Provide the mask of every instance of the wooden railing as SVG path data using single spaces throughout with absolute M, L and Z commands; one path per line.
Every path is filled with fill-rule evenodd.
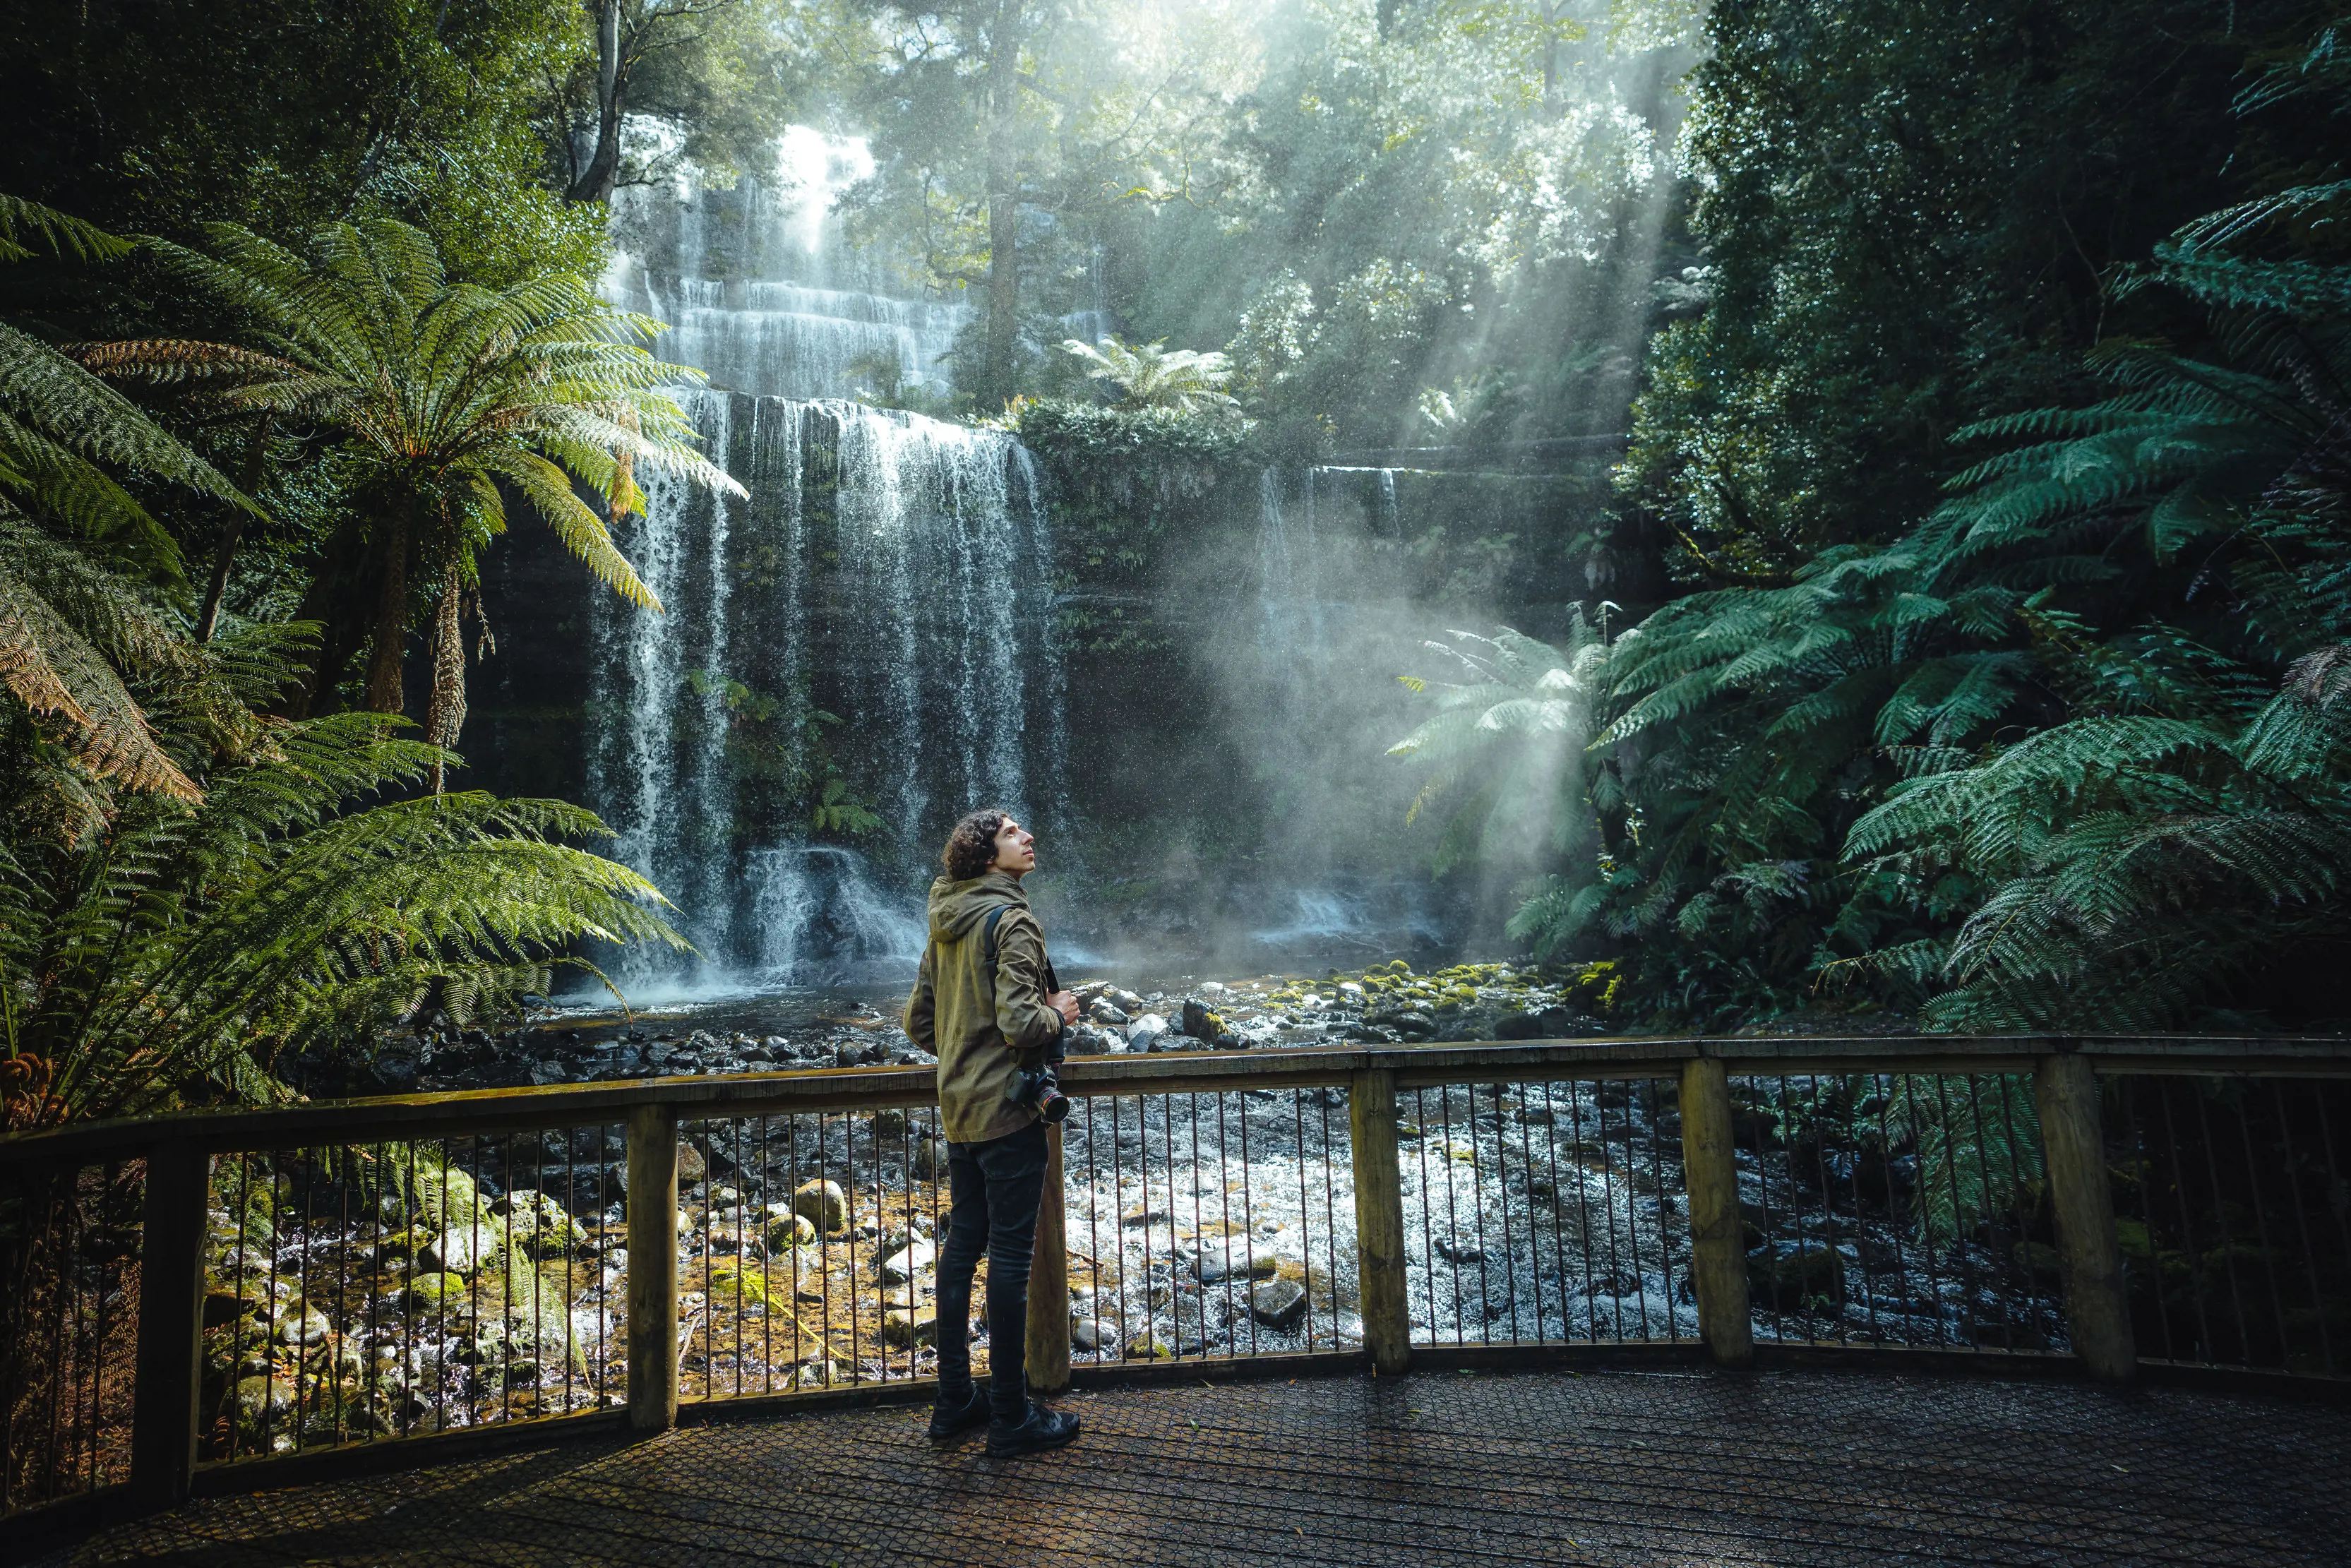
M 2338 1373 L 2351 1364 L 2351 1231 L 2329 1110 L 2351 1076 L 2351 1042 L 2338 1038 L 1662 1039 L 1301 1050 L 1080 1059 L 1068 1063 L 1063 1089 L 1081 1104 L 1069 1126 L 1078 1156 L 1063 1195 L 1063 1130 L 1058 1129 L 1032 1287 L 1028 1347 L 1033 1385 L 1057 1390 L 1072 1377 L 1071 1259 L 1083 1263 L 1086 1311 L 1121 1318 L 1114 1343 L 1078 1354 L 1114 1364 L 1212 1352 L 1187 1342 L 1183 1302 L 1264 1282 L 1272 1293 L 1230 1321 L 1247 1327 L 1249 1349 L 1259 1349 L 1259 1321 L 1280 1343 L 1368 1360 L 1382 1375 L 1403 1372 L 1445 1340 L 1507 1350 L 1533 1340 L 1601 1337 L 1591 1208 L 1603 1209 L 1607 1260 L 1623 1242 L 1631 1262 L 1606 1261 L 1620 1338 L 1674 1341 L 1695 1309 L 1695 1345 L 1725 1366 L 1752 1361 L 1758 1324 L 1809 1346 L 1853 1329 L 1873 1343 L 1911 1343 L 1877 1323 L 1872 1281 L 1927 1278 L 1938 1264 L 1871 1262 L 1915 1207 L 1922 1246 L 1940 1247 L 1945 1274 L 2005 1271 L 2029 1291 L 2037 1278 L 2054 1276 L 2063 1341 L 2085 1374 L 2107 1383 L 2129 1379 L 2143 1355 L 2140 1322 L 2190 1341 L 2169 1359 L 2265 1365 L 2253 1348 L 2277 1343 L 2279 1369 Z M 0 1174 L 12 1176 L 19 1263 L 83 1270 L 71 1300 L 95 1294 L 98 1331 L 77 1340 L 59 1293 L 53 1335 L 45 1318 L 11 1320 L 11 1508 L 45 1500 L 16 1485 L 46 1408 L 51 1449 L 69 1401 L 78 1423 L 88 1404 L 87 1463 L 70 1448 L 64 1491 L 82 1495 L 126 1482 L 129 1499 L 142 1507 L 168 1506 L 190 1495 L 214 1413 L 201 1407 L 208 1247 L 217 1261 L 221 1162 L 262 1151 L 370 1150 L 500 1138 L 545 1166 L 552 1133 L 625 1127 L 625 1215 L 598 1258 L 599 1279 L 625 1278 L 625 1312 L 597 1305 L 597 1324 L 625 1316 L 624 1378 L 597 1379 L 570 1344 L 565 1319 L 561 1376 L 590 1392 L 547 1415 L 544 1401 L 519 1416 L 538 1426 L 613 1420 L 656 1432 L 680 1418 L 682 1322 L 681 1127 L 720 1128 L 724 1155 L 747 1190 L 723 1185 L 712 1167 L 699 1190 L 706 1287 L 722 1237 L 734 1238 L 726 1268 L 737 1301 L 754 1296 L 763 1333 L 779 1318 L 795 1356 L 812 1334 L 823 1382 L 869 1375 L 856 1364 L 841 1370 L 831 1320 L 810 1329 L 769 1260 L 786 1255 L 820 1277 L 835 1277 L 823 1236 L 801 1244 L 800 1197 L 775 1205 L 761 1184 L 775 1169 L 796 1183 L 806 1165 L 748 1156 L 747 1129 L 757 1127 L 764 1149 L 769 1118 L 812 1128 L 819 1181 L 831 1136 L 851 1166 L 848 1209 L 823 1215 L 851 1248 L 850 1278 L 857 1278 L 855 1161 L 870 1158 L 878 1249 L 894 1209 L 879 1196 L 896 1181 L 910 1220 L 925 1202 L 935 1220 L 940 1173 L 932 1167 L 928 1131 L 896 1119 L 893 1149 L 873 1113 L 915 1111 L 935 1103 L 932 1072 L 918 1067 L 678 1078 L 197 1113 L 71 1127 L 0 1140 Z M 1193 1229 L 1182 1232 L 1175 1138 L 1179 1098 L 1192 1108 L 1186 1157 L 1196 1175 L 1211 1156 L 1199 1104 L 1238 1124 L 1242 1181 L 1224 1183 L 1226 1210 L 1269 1202 L 1248 1129 L 1269 1124 L 1269 1096 L 1290 1095 L 1300 1174 L 1311 1157 L 1323 1161 L 1322 1213 L 1304 1191 L 1292 1235 L 1304 1329 L 1285 1316 L 1273 1263 L 1250 1255 L 1256 1231 L 1283 1228 L 1204 1219 L 1201 1183 L 1192 1183 Z M 2309 1080 L 2293 1097 L 2241 1097 L 2241 1176 L 2213 1168 L 2209 1187 L 2179 1151 L 2119 1129 L 2118 1113 L 2101 1109 L 2101 1079 Z M 1940 1094 L 1942 1137 L 1832 1138 L 1816 1127 L 1862 1127 L 1892 1107 L 1919 1127 L 1922 1083 Z M 2230 1291 L 2265 1267 L 2270 1310 L 2239 1301 L 2236 1336 L 2191 1324 L 2219 1297 L 2206 1270 L 2225 1270 Z M 135 1364 L 109 1372 L 103 1311 L 136 1259 Z M 731 1352 L 717 1343 L 716 1288 L 701 1294 L 710 1347 L 699 1398 L 722 1396 L 722 1363 L 741 1385 L 747 1352 L 738 1316 Z M 1898 1311 L 1966 1326 L 1990 1288 L 1972 1277 Z M 144 1165 L 135 1237 L 89 1206 L 110 1179 Z M 1178 1300 L 1172 1344 L 1132 1341 L 1123 1319 L 1170 1294 Z M 403 1235 L 422 1225 L 413 1182 L 395 1202 L 360 1181 L 381 1241 L 395 1210 Z M 264 1433 L 277 1374 L 269 1370 L 270 1313 L 280 1306 L 274 1254 L 259 1330 Z M 882 1329 L 888 1310 L 876 1299 L 876 1339 L 904 1331 L 905 1376 L 915 1376 L 917 1315 L 910 1294 L 901 1319 Z M 1480 1237 L 1493 1214 L 1501 1239 L 1464 1240 L 1455 1173 L 1468 1193 Z M 1967 1119 L 1951 1109 L 1955 1093 L 1972 1108 L 1972 1174 L 1951 1161 Z M 757 1270 L 745 1236 L 758 1225 L 780 1224 L 794 1239 L 762 1244 Z M 1586 1218 L 1577 1223 L 1557 1175 L 1562 1150 Z M 38 1358 L 58 1380 L 47 1407 L 29 1378 Z M 1135 1103 L 1134 1175 L 1120 1166 L 1129 1143 L 1123 1106 Z M 2225 1226 L 2260 1223 L 2258 1249 L 2229 1239 Z M 63 1239 L 32 1240 L 47 1215 L 65 1215 Z M 478 1206 L 487 1167 L 475 1156 L 466 1202 Z M 1636 1333 L 1622 1335 L 1623 1302 L 1637 1289 Z M 1221 1331 L 1227 1356 L 1246 1356 L 1239 1327 Z M 1191 1257 L 1191 1273 L 1161 1281 L 1168 1257 Z M 1124 1196 L 1141 1183 L 1139 1246 Z M 1436 1237 L 1439 1178 L 1453 1229 Z M 1165 1179 L 1154 1187 L 1150 1139 L 1157 1134 Z M 1853 1152 L 1866 1144 L 1886 1171 L 1865 1170 Z M 2118 1217 L 2115 1173 L 2137 1193 Z M 1214 1158 L 1227 1161 L 1227 1127 L 1214 1127 Z M 1309 1136 L 1303 1106 L 1325 1116 L 1323 1130 Z M 1326 1110 L 1345 1093 L 1345 1118 L 1330 1126 Z M 2283 1174 L 2256 1147 L 2283 1146 Z M 2324 1360 L 2294 1348 L 2314 1332 Z M 2195 1238 L 2220 1223 L 2218 1250 Z M 1100 1239 L 1106 1192 L 1113 1239 Z M 298 1360 L 311 1342 L 291 1330 Z M 906 1247 L 922 1242 L 918 1225 L 904 1230 Z M 1583 1263 L 1567 1258 L 1573 1229 Z M 127 1423 L 127 1443 L 102 1435 Z M 897 1375 L 884 1348 L 881 1377 Z

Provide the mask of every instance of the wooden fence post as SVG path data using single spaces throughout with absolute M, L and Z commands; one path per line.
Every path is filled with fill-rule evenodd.
M 2041 1057 L 2036 1065 L 2033 1086 L 2055 1228 L 2068 1332 L 2074 1352 L 2092 1378 L 2111 1383 L 2129 1382 L 2136 1375 L 2136 1353 L 2105 1153 L 2099 1092 L 2089 1059 L 2074 1051 Z
M 1040 1203 L 1029 1295 L 1025 1360 L 1027 1378 L 1032 1391 L 1045 1394 L 1060 1393 L 1070 1387 L 1071 1320 L 1063 1164 L 1063 1129 L 1060 1124 L 1047 1124 L 1048 1160 Z
M 1678 1103 L 1692 1249 L 1692 1272 L 1702 1337 L 1716 1365 L 1743 1367 L 1753 1362 L 1752 1327 L 1726 1067 L 1719 1058 L 1695 1058 L 1685 1064 Z
M 1407 1371 L 1411 1361 L 1410 1323 L 1406 1291 L 1395 1072 L 1376 1068 L 1353 1074 L 1350 1088 L 1350 1129 L 1356 1219 L 1360 1299 L 1365 1346 L 1378 1373 L 1393 1375 Z
M 184 1501 L 190 1494 L 196 1454 L 202 1368 L 203 1254 L 207 1230 L 209 1155 L 194 1144 L 172 1141 L 150 1149 L 146 1161 L 131 1443 L 131 1490 L 135 1505 L 143 1510 L 165 1510 Z
M 674 1107 L 643 1103 L 630 1111 L 626 1148 L 628 1276 L 627 1281 L 627 1392 L 630 1427 L 643 1433 L 670 1429 L 676 1422 L 679 1357 L 679 1274 L 677 1116 Z

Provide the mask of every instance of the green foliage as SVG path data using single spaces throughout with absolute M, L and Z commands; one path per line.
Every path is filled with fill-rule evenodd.
M 1243 476 L 1249 444 L 1240 421 L 1169 405 L 1129 409 L 1060 400 L 1024 400 L 1015 405 L 1013 428 L 1041 465 L 1051 504 L 1061 574 L 1061 630 L 1073 648 L 1091 653 L 1165 649 L 1168 640 L 1153 617 L 1153 592 L 1170 542 L 1254 502 L 1255 491 Z
M 197 789 L 158 744 L 122 674 L 172 676 L 217 714 L 225 710 L 210 666 L 185 653 L 168 621 L 129 583 L 97 563 L 84 546 L 137 564 L 158 587 L 178 583 L 179 552 L 172 537 L 114 476 L 130 471 L 247 507 L 251 505 L 228 481 L 77 361 L 6 321 L 0 321 L 0 681 L 27 712 L 47 721 L 85 769 L 134 789 L 159 790 L 193 800 Z M 117 258 L 128 251 L 125 242 L 37 204 L 0 197 L 0 261 L 22 261 L 42 249 L 86 259 Z
M 353 716 L 294 725 L 264 717 L 310 644 L 315 627 L 229 622 L 205 643 L 190 637 L 171 508 L 143 506 L 126 483 L 182 502 L 193 493 L 250 507 L 239 491 L 89 369 L 168 383 L 227 382 L 224 401 L 361 433 L 392 461 L 405 432 L 470 414 L 462 396 L 420 409 L 366 351 L 385 343 L 455 361 L 452 381 L 496 382 L 501 358 L 521 355 L 543 385 L 520 401 L 539 408 L 592 383 L 543 312 L 475 287 L 468 299 L 487 324 L 413 305 L 439 287 L 431 246 L 413 231 L 381 225 L 372 243 L 340 230 L 341 278 L 306 274 L 293 259 L 236 231 L 258 273 L 240 301 L 272 324 L 271 354 L 188 341 L 131 341 L 60 351 L 5 322 L 0 338 L 0 672 L 12 698 L 0 711 L 0 1022 L 9 1070 L 0 1083 L 0 1126 L 37 1126 L 69 1115 L 137 1113 L 190 1099 L 270 1097 L 269 1063 L 285 1049 L 350 1048 L 431 999 L 460 1018 L 538 990 L 580 940 L 683 942 L 657 914 L 660 894 L 630 871 L 570 845 L 604 831 L 590 814 L 559 803 L 438 792 L 446 750 L 390 737 L 383 719 Z M 99 232 L 27 203 L 0 203 L 0 238 L 19 259 L 37 246 L 105 258 L 122 249 Z M 398 798 L 429 773 L 433 796 Z
M 1710 585 L 1658 609 L 1608 652 L 1603 722 L 1583 775 L 1602 846 L 1596 876 L 1570 873 L 1520 909 L 1510 930 L 1543 951 L 1622 946 L 1635 966 L 1632 994 L 1664 1016 L 1724 1028 L 1822 1002 L 1893 1004 L 1936 1027 L 1975 1030 L 2129 1029 L 2343 1015 L 2351 998 L 2308 978 L 2351 940 L 2339 912 L 2351 847 L 2341 708 L 2351 616 L 2351 476 L 2339 390 L 2351 382 L 2351 267 L 2329 225 L 2343 208 L 2342 155 L 2261 163 L 2273 190 L 2146 239 L 2074 280 L 2010 287 L 2045 218 L 2019 204 L 2053 176 L 2045 160 L 2125 132 L 2080 107 L 2125 98 L 2144 61 L 2104 14 L 2060 10 L 2029 60 L 1988 31 L 1904 36 L 1899 5 L 1827 9 L 1768 0 L 1715 10 L 1718 57 L 1698 73 L 1692 136 L 1708 166 L 1697 218 L 1715 249 L 1673 308 L 1702 311 L 1659 336 L 1625 481 L 1681 539 L 1680 568 Z M 2326 35 L 2259 78 L 2258 92 L 2191 73 L 2168 112 L 2214 129 L 2237 103 L 2245 147 L 2268 152 L 2334 91 Z M 2056 69 L 2065 110 L 2039 141 L 1977 117 L 1949 84 Z M 2177 124 L 2153 129 L 2131 181 L 2187 152 Z M 2204 174 L 2166 196 L 2232 194 Z M 1922 1155 L 1944 1134 L 1913 1105 Z M 2066 368 L 2056 351 L 2079 326 L 2085 352 Z
M 869 837 L 886 826 L 885 819 L 873 810 L 829 737 L 845 721 L 839 716 L 814 706 L 803 686 L 778 695 L 762 692 L 732 678 L 698 669 L 687 672 L 687 687 L 698 696 L 718 692 L 729 718 L 724 750 L 726 765 L 741 781 L 735 797 L 747 802 L 747 819 L 725 825 L 730 833 L 755 842 L 766 841 L 777 828 L 853 840 Z
M 555 92 L 590 51 L 578 0 L 336 0 L 322 8 L 268 0 L 153 6 L 26 0 L 0 17 L 0 113 L 6 115 L 0 184 L 109 227 L 185 238 L 204 221 L 232 221 L 279 238 L 307 233 L 324 222 L 378 216 L 400 217 L 429 233 L 456 276 L 494 287 L 547 270 L 596 274 L 603 253 L 602 210 L 566 204 L 546 180 L 559 117 Z
M 450 281 L 430 236 L 390 219 L 320 227 L 299 254 L 230 225 L 207 226 L 208 254 L 156 242 L 169 273 L 242 312 L 258 350 L 229 356 L 213 346 L 159 340 L 112 346 L 89 359 L 101 371 L 154 382 L 197 378 L 230 382 L 209 395 L 224 409 L 300 423 L 333 433 L 356 462 L 349 481 L 368 515 L 344 525 L 369 553 L 376 599 L 368 706 L 399 713 L 412 560 L 437 587 L 428 739 L 444 747 L 456 741 L 465 712 L 465 659 L 460 635 L 460 597 L 478 582 L 477 553 L 507 528 L 507 496 L 520 497 L 601 581 L 643 608 L 661 607 L 611 541 L 605 517 L 579 496 L 584 484 L 614 517 L 643 508 L 635 476 L 639 465 L 737 496 L 742 487 L 698 455 L 690 425 L 665 389 L 688 373 L 659 363 L 638 343 L 659 325 L 601 303 L 578 277 L 547 273 L 499 290 Z
M 1916 0 L 1742 0 L 1713 7 L 1707 27 L 1711 57 L 1692 72 L 1686 144 L 1695 167 L 1691 225 L 1706 246 L 1702 263 L 1662 288 L 1674 320 L 1653 345 L 1623 479 L 1629 495 L 1671 533 L 1680 570 L 1709 586 L 1782 582 L 1827 547 L 1889 541 L 1930 508 L 1958 462 L 1947 438 L 1988 416 L 2077 398 L 2082 351 L 2101 340 L 2119 311 L 2114 278 L 2167 231 L 2245 189 L 2226 154 L 2234 74 L 2263 31 L 2301 18 L 2297 7 L 2267 5 L 2222 12 L 2171 0 L 1919 3 Z M 2145 300 L 2147 329 L 2193 329 L 2193 319 Z
M 1162 342 L 1133 347 L 1110 335 L 1098 346 L 1072 339 L 1062 340 L 1061 350 L 1083 365 L 1088 378 L 1110 383 L 1118 392 L 1114 406 L 1124 413 L 1163 407 L 1182 413 L 1238 411 L 1238 402 L 1225 390 L 1233 374 L 1225 353 L 1165 350 Z
M 1424 645 L 1462 678 L 1448 682 L 1407 675 L 1400 679 L 1439 711 L 1388 751 L 1426 769 L 1426 779 L 1406 820 L 1451 802 L 1434 852 L 1434 868 L 1440 875 L 1464 862 L 1522 875 L 1561 862 L 1590 861 L 1593 826 L 1582 758 L 1607 684 L 1608 649 L 1577 612 L 1571 621 L 1564 647 L 1554 647 L 1504 629 L 1490 638 L 1459 631 Z M 1577 884 L 1555 876 L 1542 898 L 1573 897 Z M 1554 945 L 1535 935 L 1537 954 L 1547 957 Z
M 0 956 L 15 1021 L 13 1051 L 47 1061 L 68 1114 L 131 1114 L 193 1097 L 268 1098 L 267 1065 L 284 1049 L 350 1048 L 433 998 L 460 1019 L 542 989 L 579 938 L 684 944 L 655 913 L 660 895 L 634 873 L 562 841 L 603 831 L 590 814 L 559 803 L 454 793 L 365 807 L 383 791 L 414 785 L 446 758 L 434 748 L 388 737 L 373 716 L 345 716 L 278 729 L 254 760 L 214 772 L 201 805 L 136 796 L 110 804 L 104 831 L 76 842 L 12 841 L 0 868 Z

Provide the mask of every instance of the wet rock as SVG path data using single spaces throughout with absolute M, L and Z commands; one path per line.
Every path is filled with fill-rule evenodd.
M 413 1277 L 405 1286 L 404 1298 L 410 1308 L 420 1311 L 434 1311 L 465 1303 L 467 1292 L 466 1281 L 456 1274 L 445 1272 L 425 1272 Z
M 1275 1277 L 1257 1285 L 1249 1291 L 1249 1307 L 1250 1314 L 1259 1324 L 1285 1332 L 1295 1328 L 1304 1316 L 1309 1303 L 1307 1292 L 1297 1281 Z
M 1433 1244 L 1436 1251 L 1447 1260 L 1458 1265 L 1481 1264 L 1485 1257 L 1483 1250 L 1468 1239 L 1452 1238 L 1437 1238 Z
M 1133 1051 L 1146 1051 L 1150 1050 L 1155 1040 L 1168 1030 L 1168 1019 L 1156 1013 L 1144 1013 L 1128 1025 L 1125 1031 L 1128 1049 Z
M 904 1110 L 894 1107 L 884 1107 L 874 1112 L 872 1120 L 872 1132 L 878 1137 L 898 1137 L 904 1134 L 909 1124 Z
M 426 1270 L 468 1275 L 475 1272 L 498 1244 L 497 1228 L 493 1222 L 455 1225 L 435 1236 L 420 1253 L 420 1261 Z
M 1096 1353 L 1115 1342 L 1115 1331 L 1113 1325 L 1092 1317 L 1076 1316 L 1071 1321 L 1071 1341 L 1072 1351 Z
M 323 1313 L 297 1298 L 283 1306 L 272 1319 L 271 1335 L 282 1344 L 313 1345 L 323 1343 L 331 1332 L 331 1324 Z
M 1270 1251 L 1259 1249 L 1242 1237 L 1224 1239 L 1203 1239 L 1201 1254 L 1193 1264 L 1193 1275 L 1204 1283 L 1213 1284 L 1230 1280 L 1266 1278 L 1274 1274 L 1278 1261 Z
M 1125 1010 L 1107 999 L 1100 999 L 1095 1002 L 1090 1011 L 1091 1018 L 1097 1022 L 1115 1027 L 1126 1026 L 1131 1020 Z
M 235 1394 L 236 1416 L 239 1426 L 250 1434 L 258 1433 L 265 1424 L 276 1429 L 291 1417 L 298 1395 L 291 1378 L 255 1376 L 238 1382 Z
M 1160 1360 L 1174 1359 L 1175 1352 L 1165 1338 L 1154 1332 L 1146 1330 L 1131 1337 L 1123 1347 L 1124 1358 L 1131 1360 Z
M 1224 1020 L 1200 1002 L 1186 1000 L 1181 1008 L 1182 1032 L 1195 1040 L 1214 1040 L 1226 1031 Z
M 549 1260 L 585 1250 L 590 1240 L 587 1232 L 556 1199 L 542 1192 L 516 1193 L 495 1207 L 505 1209 L 508 1239 L 534 1259 Z
M 806 1183 L 795 1191 L 792 1202 L 793 1211 L 807 1218 L 820 1232 L 831 1233 L 845 1228 L 848 1218 L 846 1197 L 841 1187 L 831 1180 L 819 1178 Z
M 691 1186 L 703 1182 L 708 1176 L 708 1163 L 704 1151 L 690 1143 L 681 1142 L 677 1151 L 678 1178 L 681 1185 Z
M 881 1277 L 886 1283 L 900 1284 L 909 1281 L 920 1271 L 932 1267 L 935 1261 L 935 1249 L 928 1240 L 917 1238 L 885 1258 L 880 1265 Z
M 1437 1026 L 1434 1019 L 1426 1013 L 1417 1010 L 1408 1010 L 1367 1018 L 1365 1023 L 1390 1029 L 1408 1038 L 1424 1039 L 1436 1034 Z
M 948 1155 L 946 1140 L 935 1133 L 925 1133 L 915 1140 L 910 1155 L 914 1173 L 919 1179 L 939 1179 L 944 1177 L 947 1169 Z
M 795 1247 L 811 1245 L 818 1239 L 817 1227 L 807 1216 L 781 1204 L 768 1205 L 765 1235 L 766 1244 L 770 1252 L 781 1252 Z
M 1813 1298 L 1823 1298 L 1840 1305 L 1845 1298 L 1844 1259 L 1824 1241 L 1813 1239 L 1771 1241 L 1748 1255 L 1748 1268 L 1751 1290 L 1761 1298 L 1783 1310 L 1796 1310 Z
M 911 1348 L 916 1345 L 935 1343 L 937 1325 L 935 1309 L 929 1305 L 903 1310 L 894 1309 L 885 1312 L 883 1322 L 883 1333 L 885 1343 L 901 1348 Z
M 1579 1032 L 1581 1019 L 1565 1009 L 1552 1008 L 1534 1012 L 1524 1012 L 1500 1018 L 1492 1028 L 1497 1040 L 1517 1040 L 1565 1038 Z

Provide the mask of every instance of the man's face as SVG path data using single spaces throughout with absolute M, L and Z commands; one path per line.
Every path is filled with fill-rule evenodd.
M 1021 875 L 1034 870 L 1037 864 L 1034 836 L 1015 821 L 1008 819 L 995 836 L 995 857 L 990 868 Z

